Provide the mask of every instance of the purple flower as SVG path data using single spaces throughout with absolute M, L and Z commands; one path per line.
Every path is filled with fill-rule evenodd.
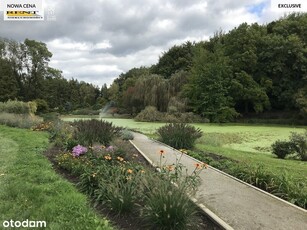
M 80 145 L 76 145 L 78 146 L 73 147 L 72 153 L 74 157 L 77 157 L 81 155 L 86 153 L 88 151 L 86 147 Z
M 112 146 L 108 146 L 105 150 L 105 151 L 110 152 L 114 151 L 114 147 Z

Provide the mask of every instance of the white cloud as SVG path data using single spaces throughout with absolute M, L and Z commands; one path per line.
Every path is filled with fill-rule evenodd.
M 44 41 L 53 55 L 49 66 L 63 70 L 64 75 L 68 78 L 72 77 L 99 85 L 105 83 L 110 84 L 121 72 L 125 72 L 134 67 L 149 66 L 156 63 L 161 54 L 175 44 L 181 44 L 187 41 L 198 41 L 207 39 L 218 30 L 228 31 L 244 22 L 252 23 L 254 22 L 265 23 L 280 17 L 284 13 L 274 12 L 270 9 L 270 0 L 186 0 L 149 0 L 145 1 L 137 0 L 93 0 L 89 1 L 77 0 L 45 0 L 45 6 L 54 10 L 56 20 L 39 22 L 5 22 L 0 19 L 0 36 L 22 41 L 26 38 Z

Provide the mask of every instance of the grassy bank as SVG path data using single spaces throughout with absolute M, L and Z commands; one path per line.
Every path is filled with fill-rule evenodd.
M 0 125 L 0 223 L 1 227 L 5 220 L 24 221 L 22 220 L 46 221 L 47 225 L 47 229 L 112 229 L 107 220 L 97 216 L 94 211 L 90 208 L 84 195 L 78 192 L 74 186 L 62 178 L 54 171 L 50 162 L 41 154 L 48 145 L 48 137 L 47 133 L 33 131 L 6 127 Z

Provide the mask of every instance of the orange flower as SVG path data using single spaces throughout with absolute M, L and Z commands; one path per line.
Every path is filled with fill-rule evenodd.
M 169 171 L 173 171 L 174 170 L 174 166 L 173 165 L 170 165 L 166 166 L 166 169 Z
M 206 163 L 196 163 L 194 164 L 196 168 L 197 169 L 201 169 L 205 167 L 207 170 L 208 166 Z
M 145 171 L 143 170 L 141 170 L 141 173 L 145 173 Z
M 107 160 L 112 160 L 112 157 L 109 155 L 107 155 L 103 157 Z
M 132 169 L 128 169 L 127 171 L 130 175 L 131 173 L 132 175 L 133 171 Z
M 122 162 L 123 160 L 124 162 L 124 158 L 120 157 L 117 157 L 117 160 Z
M 160 150 L 159 152 L 161 156 L 162 155 L 166 153 L 165 152 L 164 150 Z

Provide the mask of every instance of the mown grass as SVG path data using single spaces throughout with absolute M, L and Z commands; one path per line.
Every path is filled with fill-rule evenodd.
M 112 229 L 108 221 L 96 215 L 87 202 L 86 196 L 78 192 L 75 187 L 57 174 L 48 160 L 42 153 L 48 145 L 48 134 L 43 132 L 35 132 L 28 130 L 11 128 L 0 125 L 0 218 L 0 227 L 5 220 L 23 221 L 24 220 L 34 220 L 46 221 L 47 225 L 47 229 Z
M 300 126 L 271 125 L 241 124 L 209 124 L 207 123 L 203 124 L 195 123 L 194 126 L 201 129 L 205 135 L 197 142 L 210 146 L 216 146 L 228 149 L 232 149 L 249 152 L 270 153 L 271 148 L 270 147 L 272 143 L 279 139 L 286 140 L 292 132 L 297 132 L 302 133 L 306 127 Z M 155 131 L 166 123 L 154 122 L 137 122 L 132 119 L 108 118 L 102 118 L 105 120 L 111 122 L 115 125 L 129 128 L 146 134 L 154 137 Z M 63 120 L 68 121 L 72 121 L 76 119 L 88 119 L 85 117 L 64 117 Z M 90 120 L 92 117 L 88 117 Z
M 254 165 L 264 165 L 265 169 L 277 175 L 284 171 L 287 171 L 289 175 L 293 176 L 296 182 L 301 180 L 306 182 L 307 174 L 307 162 L 292 159 L 288 159 L 284 160 L 278 158 L 273 155 L 257 153 L 252 152 L 242 151 L 211 146 L 206 146 L 202 144 L 196 144 L 196 148 L 206 152 L 216 153 L 217 154 L 234 160 L 239 162 Z
M 278 140 L 278 139 L 285 140 L 290 136 L 291 132 L 303 133 L 307 127 L 303 126 L 268 125 L 246 124 L 239 124 L 192 124 L 196 127 L 202 129 L 204 136 L 197 141 L 196 148 L 230 158 L 240 162 L 254 165 L 259 164 L 263 164 L 266 169 L 275 174 L 278 174 L 282 171 L 288 171 L 289 175 L 292 176 L 295 181 L 306 181 L 307 175 L 307 162 L 289 159 L 285 160 L 277 159 L 271 152 L 271 144 Z M 155 131 L 166 123 L 144 122 L 137 122 L 132 119 L 119 119 L 105 118 L 105 120 L 112 122 L 116 125 L 125 127 L 142 132 L 152 137 L 156 138 Z M 66 118 L 64 120 L 74 120 L 74 117 Z

